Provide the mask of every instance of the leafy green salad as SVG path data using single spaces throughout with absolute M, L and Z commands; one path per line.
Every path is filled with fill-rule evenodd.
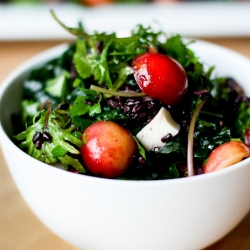
M 153 180 L 178 178 L 205 173 L 204 166 L 211 158 L 211 153 L 220 146 L 233 141 L 243 143 L 247 152 L 250 145 L 250 102 L 237 82 L 228 76 L 216 77 L 213 73 L 216 66 L 212 66 L 206 70 L 200 60 L 189 47 L 190 43 L 178 35 L 170 36 L 161 31 L 156 32 L 150 27 L 138 25 L 125 37 L 119 37 L 115 32 L 110 34 L 97 32 L 89 35 L 80 23 L 75 29 L 67 27 L 51 12 L 56 21 L 71 34 L 75 35 L 76 39 L 61 56 L 46 63 L 41 67 L 32 70 L 23 84 L 22 112 L 15 116 L 15 143 L 28 154 L 38 160 L 51 165 L 59 165 L 65 170 L 79 174 L 128 180 Z M 105 174 L 113 172 L 122 169 L 118 174 Z M 121 167 L 118 163 L 124 160 L 125 164 Z M 111 161 L 103 163 L 102 157 Z M 241 158 L 248 158 L 248 153 Z

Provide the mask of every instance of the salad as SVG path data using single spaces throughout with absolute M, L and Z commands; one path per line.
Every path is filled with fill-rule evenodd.
M 81 23 L 75 28 L 66 27 L 51 11 L 52 16 L 61 26 L 77 38 L 61 56 L 46 63 L 41 67 L 34 69 L 23 83 L 22 113 L 13 116 L 15 127 L 15 143 L 28 154 L 40 161 L 60 167 L 70 172 L 107 178 L 115 178 L 127 180 L 151 180 L 179 178 L 212 172 L 229 166 L 250 156 L 250 99 L 246 97 L 240 85 L 233 79 L 227 76 L 218 77 L 213 74 L 215 66 L 206 69 L 189 46 L 193 41 L 187 41 L 177 34 L 170 36 L 161 31 L 155 31 L 150 27 L 138 25 L 125 37 L 120 37 L 115 33 L 87 33 Z

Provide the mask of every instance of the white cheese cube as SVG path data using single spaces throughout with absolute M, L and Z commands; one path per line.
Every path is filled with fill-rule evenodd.
M 161 139 L 168 134 L 170 134 L 174 136 L 178 134 L 180 129 L 180 125 L 174 121 L 170 113 L 166 108 L 162 107 L 157 114 L 142 130 L 137 133 L 136 137 L 145 149 L 148 151 L 155 147 L 163 147 L 165 143 L 162 142 Z

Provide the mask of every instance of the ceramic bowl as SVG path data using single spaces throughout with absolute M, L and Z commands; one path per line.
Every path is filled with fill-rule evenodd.
M 30 157 L 13 144 L 11 140 L 12 135 L 12 124 L 9 116 L 20 109 L 21 89 L 22 80 L 26 77 L 30 70 L 59 55 L 65 50 L 67 45 L 62 45 L 46 51 L 33 58 L 19 67 L 1 84 L 0 95 L 1 101 L 0 112 L 1 116 L 0 137 L 1 145 L 7 164 L 15 182 L 23 197 L 34 213 L 48 228 L 64 240 L 81 249 L 88 250 L 196 250 L 204 248 L 219 240 L 233 229 L 244 217 L 250 209 L 250 158 L 226 169 L 211 173 L 187 178 L 168 180 L 146 181 L 130 181 L 105 179 L 75 174 L 49 166 Z M 190 46 L 207 66 L 216 65 L 216 74 L 234 77 L 250 96 L 250 60 L 230 50 L 206 42 L 198 41 Z

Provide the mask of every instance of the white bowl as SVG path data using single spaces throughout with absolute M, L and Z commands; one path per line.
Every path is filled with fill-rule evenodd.
M 27 203 L 40 220 L 52 231 L 68 242 L 84 250 L 190 250 L 202 249 L 219 240 L 235 227 L 244 217 L 250 209 L 250 158 L 226 169 L 208 174 L 180 179 L 149 181 L 130 181 L 105 179 L 79 175 L 61 170 L 50 166 L 36 160 L 24 153 L 11 142 L 12 126 L 10 119 L 11 114 L 19 110 L 20 104 L 22 81 L 31 69 L 61 54 L 65 50 L 66 44 L 52 49 L 40 54 L 22 65 L 11 74 L 3 83 L 0 90 L 1 105 L 0 110 L 1 118 L 0 135 L 2 149 L 11 173 L 17 186 Z M 231 76 L 241 83 L 247 94 L 250 95 L 250 60 L 234 52 L 205 42 L 198 41 L 191 46 L 207 65 L 216 65 L 216 70 L 219 75 Z

